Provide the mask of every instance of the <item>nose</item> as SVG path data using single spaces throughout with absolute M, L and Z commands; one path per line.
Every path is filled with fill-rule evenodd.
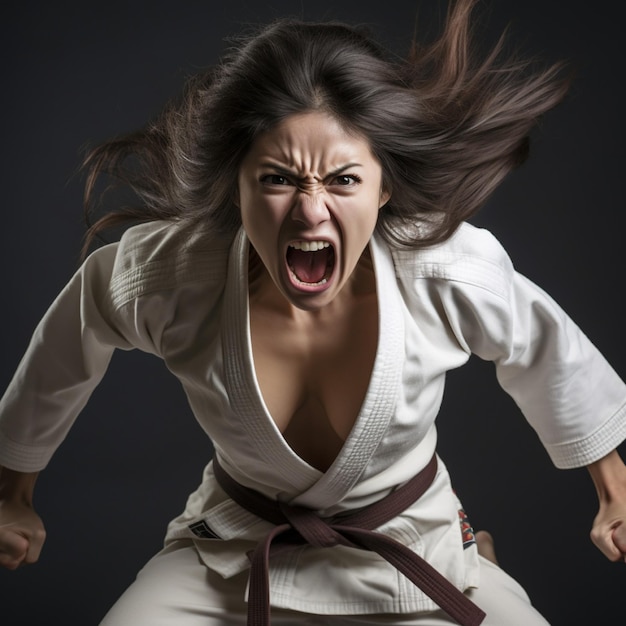
M 330 214 L 323 193 L 317 192 L 300 192 L 295 200 L 291 215 L 292 219 L 310 228 L 317 226 L 330 218 Z

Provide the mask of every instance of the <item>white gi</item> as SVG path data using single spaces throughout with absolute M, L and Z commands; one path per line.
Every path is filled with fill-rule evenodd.
M 118 243 L 103 247 L 91 255 L 44 317 L 0 405 L 0 464 L 21 471 L 42 470 L 104 374 L 113 350 L 137 348 L 161 356 L 183 385 L 194 413 L 211 440 L 225 470 L 237 481 L 270 497 L 309 507 L 326 516 L 372 503 L 417 473 L 429 460 L 436 448 L 435 418 L 441 403 L 446 372 L 465 363 L 472 353 L 495 362 L 499 383 L 514 398 L 558 468 L 578 467 L 595 461 L 619 445 L 626 436 L 626 387 L 604 358 L 548 295 L 515 271 L 505 252 L 489 232 L 465 224 L 444 244 L 422 251 L 393 250 L 376 235 L 371 241 L 379 305 L 378 347 L 369 387 L 355 425 L 333 465 L 324 474 L 303 461 L 288 447 L 267 411 L 255 377 L 248 320 L 248 240 L 241 230 L 231 244 L 178 224 L 155 222 L 130 228 Z M 434 603 L 376 554 L 345 547 L 323 549 L 305 547 L 276 558 L 270 567 L 272 606 L 318 614 L 354 614 L 407 613 L 436 610 Z M 199 488 L 189 497 L 185 511 L 169 525 L 165 545 L 193 541 L 205 566 L 228 579 L 248 569 L 247 552 L 268 532 L 269 524 L 242 510 L 218 488 L 209 463 Z M 475 545 L 464 550 L 458 516 L 459 505 L 442 462 L 437 477 L 427 493 L 406 512 L 380 529 L 421 555 L 461 590 L 479 585 L 479 568 Z

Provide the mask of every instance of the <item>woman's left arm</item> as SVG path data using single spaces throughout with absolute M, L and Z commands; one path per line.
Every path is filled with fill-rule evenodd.
M 599 511 L 593 523 L 591 538 L 594 544 L 612 561 L 626 561 L 626 466 L 618 454 L 617 450 L 613 450 L 610 454 L 587 466 L 597 491 L 599 502 Z

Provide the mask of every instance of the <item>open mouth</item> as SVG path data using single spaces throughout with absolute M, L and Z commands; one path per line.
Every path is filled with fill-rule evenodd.
M 300 241 L 289 245 L 286 255 L 286 261 L 293 279 L 301 286 L 310 287 L 321 286 L 326 284 L 333 272 L 335 260 L 335 254 L 333 246 L 327 241 Z

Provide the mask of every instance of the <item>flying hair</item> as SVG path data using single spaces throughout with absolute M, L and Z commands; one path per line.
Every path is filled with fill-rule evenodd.
M 504 34 L 489 53 L 479 54 L 472 32 L 475 0 L 457 0 L 450 4 L 440 35 L 431 42 L 420 42 L 416 36 L 405 59 L 400 59 L 379 45 L 365 28 L 334 22 L 309 22 L 282 18 L 235 42 L 218 65 L 189 79 L 181 97 L 167 105 L 161 114 L 142 129 L 100 144 L 87 154 L 83 166 L 86 173 L 85 208 L 88 224 L 83 254 L 87 252 L 94 239 L 109 228 L 134 222 L 157 220 L 190 220 L 210 231 L 233 235 L 242 223 L 234 200 L 239 167 L 255 138 L 289 116 L 310 111 L 324 111 L 338 118 L 344 127 L 367 140 L 383 169 L 383 185 L 392 195 L 379 214 L 377 229 L 392 246 L 418 248 L 445 241 L 461 223 L 477 212 L 508 173 L 525 161 L 529 150 L 529 136 L 541 116 L 562 100 L 570 84 L 561 63 L 536 70 L 534 62 L 504 53 Z M 107 213 L 91 223 L 103 195 L 95 192 L 103 175 L 111 188 L 122 186 L 132 190 L 137 201 Z

